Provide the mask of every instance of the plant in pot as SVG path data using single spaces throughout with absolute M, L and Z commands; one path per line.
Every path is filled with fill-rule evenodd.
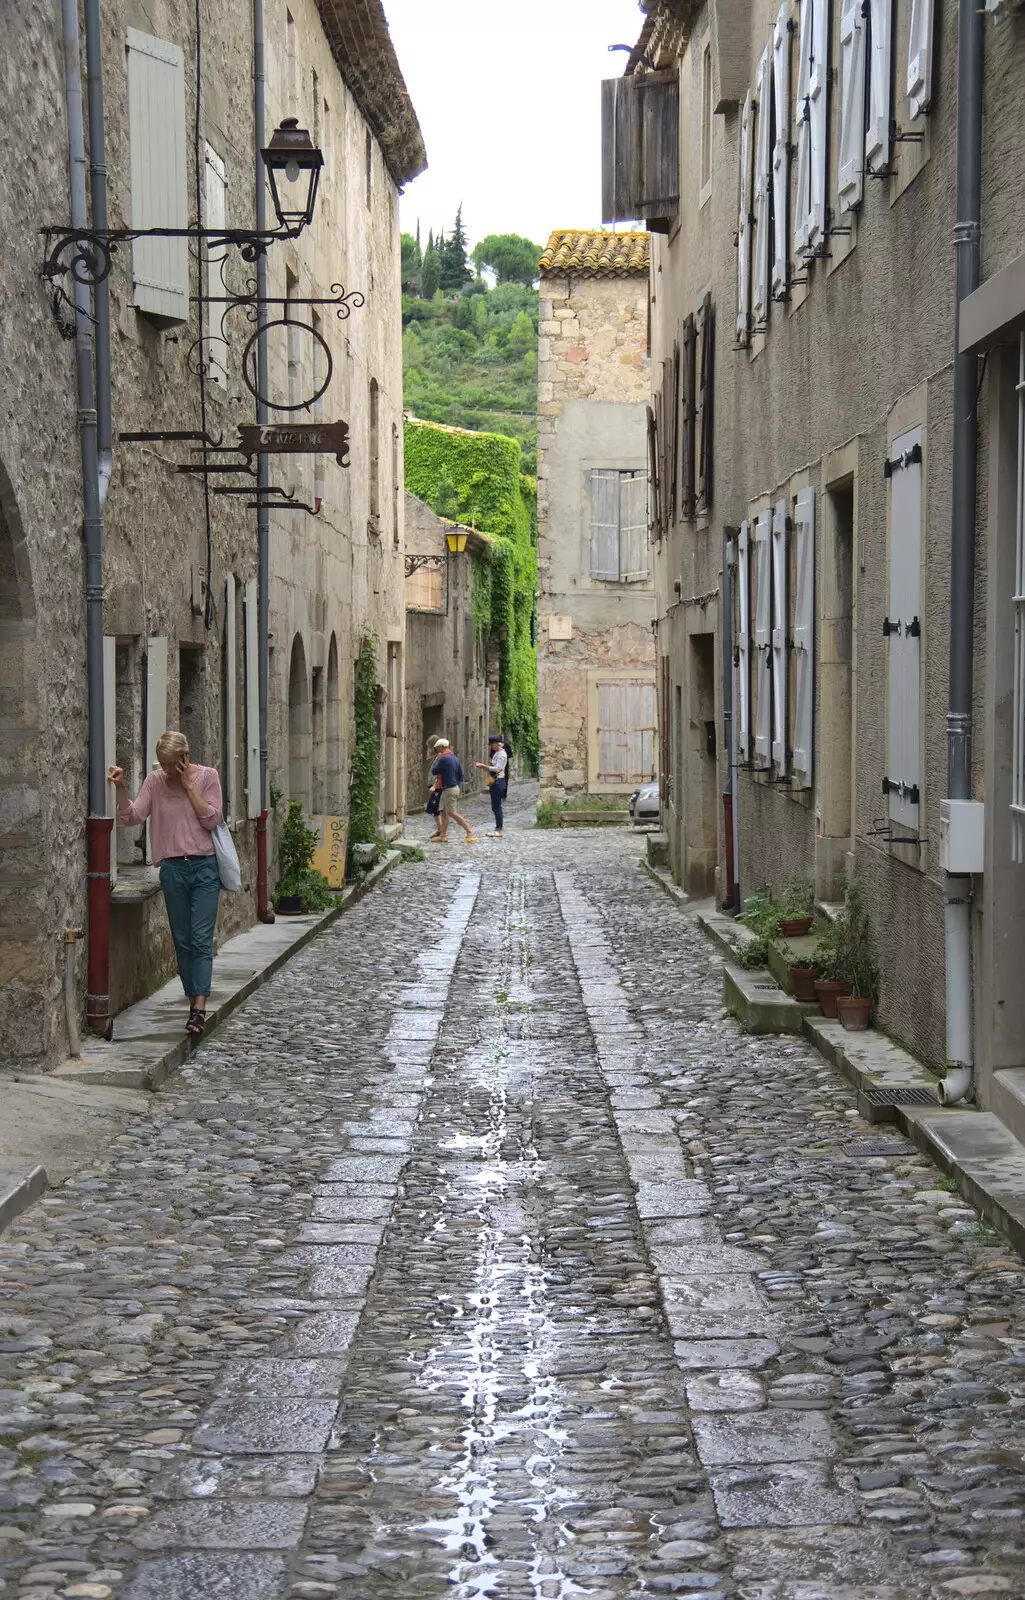
M 850 1031 L 867 1031 L 878 986 L 878 972 L 870 958 L 868 920 L 864 909 L 858 880 L 852 877 L 846 880 L 844 909 L 842 916 L 844 934 L 840 971 L 849 986 L 847 994 L 837 997 L 837 1014 L 844 1028 Z
M 814 980 L 814 993 L 820 1004 L 824 1017 L 838 1019 L 837 996 L 850 994 L 851 985 L 844 972 L 845 962 L 844 958 L 846 931 L 844 923 L 845 915 L 845 910 L 833 918 L 826 919 L 820 929 L 813 959 L 819 974 Z
M 300 802 L 290 801 L 279 844 L 280 875 L 275 897 L 275 909 L 285 916 L 326 909 L 334 900 L 325 877 L 311 866 L 318 839 L 316 830 L 308 826 Z
M 753 937 L 740 947 L 738 953 L 740 964 L 745 967 L 763 966 L 767 962 L 769 941 L 776 936 L 779 926 L 779 911 L 771 892 L 767 887 L 757 891 L 746 902 L 737 920 L 751 931 Z
M 794 959 L 788 966 L 788 978 L 791 992 L 796 1000 L 802 1003 L 814 1003 L 816 999 L 816 980 L 820 975 L 820 968 L 815 956 L 805 956 Z
M 779 932 L 786 937 L 803 937 L 810 931 L 815 911 L 815 883 L 811 877 L 796 875 L 790 877 L 783 885 L 777 904 Z

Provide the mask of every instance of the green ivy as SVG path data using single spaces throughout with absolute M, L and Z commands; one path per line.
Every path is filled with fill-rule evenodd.
M 523 474 L 519 442 L 501 435 L 453 430 L 409 419 L 405 428 L 405 486 L 441 514 L 472 525 L 489 538 L 486 551 L 473 559 L 471 609 L 478 634 L 499 647 L 499 704 L 493 708 L 492 723 L 506 733 L 528 770 L 536 770 L 538 751 L 536 657 L 533 630 L 537 576 L 537 540 L 536 481 Z
M 379 685 L 376 641 L 371 635 L 363 635 L 356 665 L 354 690 L 355 734 L 352 754 L 349 797 L 349 824 L 348 843 L 350 851 L 353 845 L 373 842 L 376 838 L 379 777 L 379 757 L 376 715 L 376 698 Z

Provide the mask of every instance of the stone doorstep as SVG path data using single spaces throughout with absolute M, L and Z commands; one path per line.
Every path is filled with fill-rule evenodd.
M 938 1108 L 934 1110 L 918 1107 L 897 1108 L 897 1122 L 913 1141 L 956 1185 L 961 1194 L 1025 1257 L 1025 1147 L 993 1113 L 966 1108 Z
M 38 1164 L 27 1175 L 19 1176 L 9 1173 L 0 1173 L 0 1232 L 44 1193 L 48 1185 L 48 1178 L 45 1168 Z
M 650 849 L 648 856 L 639 858 L 639 864 L 651 879 L 673 900 L 682 908 L 690 903 L 690 898 L 682 888 L 674 882 L 668 870 L 651 859 Z
M 180 984 L 176 977 L 152 995 L 121 1012 L 114 1024 L 117 1037 L 113 1041 L 83 1040 L 81 1058 L 67 1060 L 50 1075 L 63 1080 L 127 1088 L 156 1089 L 189 1056 L 192 1046 L 183 1032 Z M 390 850 L 361 883 L 347 886 L 338 905 L 321 914 L 292 918 L 280 918 L 272 925 L 258 924 L 228 941 L 218 953 L 215 988 L 208 1010 L 208 1034 L 295 954 L 373 888 L 402 859 L 399 851 Z
M 859 1112 L 869 1123 L 900 1122 L 899 1112 L 914 1108 L 875 1104 L 866 1094 L 867 1090 L 908 1090 L 925 1091 L 935 1100 L 936 1077 L 909 1052 L 875 1029 L 849 1033 L 839 1021 L 809 1014 L 804 1023 L 804 1033 L 827 1060 L 841 1071 L 856 1091 Z
M 737 921 L 731 916 L 712 907 L 696 912 L 696 919 L 707 935 L 728 958 L 735 958 L 738 952 L 754 939 L 755 935 L 747 926 Z
M 767 968 L 744 968 L 726 963 L 723 968 L 724 1000 L 728 1011 L 739 1021 L 746 1032 L 754 1034 L 802 1034 L 807 1016 L 818 1012 L 818 1006 L 800 1003 L 787 993 L 769 976 Z

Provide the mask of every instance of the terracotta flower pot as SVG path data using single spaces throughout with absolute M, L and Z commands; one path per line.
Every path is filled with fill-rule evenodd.
M 814 986 L 816 995 L 821 1005 L 824 1017 L 834 1019 L 838 1018 L 837 1003 L 838 996 L 849 996 L 852 987 L 850 983 L 840 980 L 829 980 L 817 979 Z
M 852 996 L 838 996 L 836 1002 L 838 1017 L 846 1031 L 866 1031 L 869 1027 L 872 1008 L 872 1001 L 870 997 Z
M 811 928 L 813 920 L 811 916 L 805 917 L 782 919 L 779 924 L 779 933 L 787 937 L 802 937 L 807 935 Z
M 788 977 L 791 991 L 795 999 L 803 1003 L 814 1003 L 816 999 L 815 985 L 818 974 L 818 969 L 813 967 L 791 966 L 788 969 Z

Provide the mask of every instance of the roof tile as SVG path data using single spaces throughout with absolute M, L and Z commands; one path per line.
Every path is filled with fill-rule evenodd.
M 578 231 L 566 230 L 552 233 L 540 262 L 541 274 L 575 272 L 588 276 L 626 276 L 636 274 L 647 274 L 649 266 L 649 234 L 643 231 L 618 233 L 604 230 Z

